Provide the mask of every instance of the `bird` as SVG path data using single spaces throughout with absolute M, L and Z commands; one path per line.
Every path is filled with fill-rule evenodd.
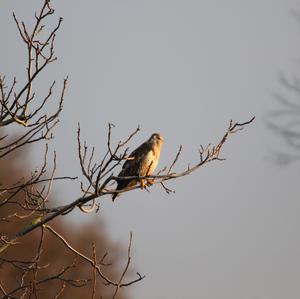
M 128 157 L 124 163 L 118 177 L 139 176 L 151 176 L 154 172 L 156 168 L 159 161 L 161 149 L 164 141 L 163 135 L 154 132 L 148 140 L 143 143 L 132 152 Z M 155 182 L 153 180 L 147 179 L 147 183 L 144 182 L 144 180 L 132 179 L 116 179 L 117 183 L 116 191 L 119 191 L 127 187 L 133 186 L 140 182 L 142 189 L 147 185 L 151 185 Z M 119 193 L 113 193 L 112 197 L 113 202 L 120 193 Z

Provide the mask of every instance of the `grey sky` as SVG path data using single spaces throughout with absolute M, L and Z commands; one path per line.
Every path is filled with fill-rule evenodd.
M 272 93 L 282 90 L 277 77 L 279 69 L 291 75 L 299 67 L 300 27 L 290 11 L 300 9 L 297 0 L 220 0 L 192 1 L 164 0 L 74 1 L 53 1 L 57 16 L 64 16 L 63 28 L 58 35 L 56 52 L 60 60 L 39 83 L 43 87 L 52 77 L 58 81 L 69 73 L 70 81 L 60 126 L 56 130 L 55 147 L 58 153 L 60 174 L 79 174 L 76 144 L 77 121 L 81 123 L 83 136 L 92 145 L 96 145 L 98 155 L 104 152 L 107 122 L 115 123 L 114 141 L 118 141 L 139 125 L 143 131 L 132 141 L 132 149 L 155 132 L 160 132 L 165 138 L 160 167 L 171 162 L 179 145 L 185 146 L 177 169 L 185 168 L 188 162 L 197 162 L 199 145 L 217 141 L 221 137 L 231 118 L 237 121 L 245 121 L 256 114 L 256 122 L 228 140 L 224 153 L 226 161 L 209 165 L 190 176 L 168 184 L 177 191 L 175 195 L 167 196 L 160 187 L 152 188 L 150 193 L 138 191 L 123 195 L 115 204 L 103 199 L 102 212 L 95 217 L 104 217 L 113 239 L 126 243 L 131 230 L 134 236 L 134 264 L 136 269 L 147 276 L 144 281 L 132 288 L 133 298 L 156 299 L 177 298 L 234 299 L 265 299 L 300 298 L 299 164 L 280 169 L 266 159 L 271 149 L 284 148 L 279 139 L 265 128 L 264 118 L 275 104 Z M 1 0 L 0 8 L 0 31 L 1 35 L 0 60 L 0 73 L 19 74 L 25 59 L 23 48 L 11 16 L 13 9 L 23 20 L 30 20 L 31 13 L 38 8 L 40 1 Z M 63 201 L 70 201 L 76 196 L 79 186 L 57 186 L 57 196 Z M 34 163 L 38 164 L 38 152 L 32 154 Z

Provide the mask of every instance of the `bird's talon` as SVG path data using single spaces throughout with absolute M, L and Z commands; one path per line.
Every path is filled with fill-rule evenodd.
M 141 189 L 144 189 L 147 185 L 147 183 L 146 185 L 143 179 L 142 181 L 141 179 L 140 184 Z
M 153 179 L 147 179 L 147 186 L 150 186 L 154 184 L 155 182 L 155 180 Z

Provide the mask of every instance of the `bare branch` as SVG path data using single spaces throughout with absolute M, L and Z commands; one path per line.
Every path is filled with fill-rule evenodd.
M 41 288 L 46 288 L 47 283 L 55 281 L 59 284 L 52 297 L 59 298 L 68 286 L 81 287 L 89 283 L 92 288 L 90 293 L 92 299 L 97 297 L 96 291 L 99 286 L 99 280 L 106 285 L 111 286 L 113 291 L 112 298 L 116 299 L 122 287 L 129 286 L 145 278 L 139 272 L 134 280 L 126 281 L 131 262 L 132 232 L 130 234 L 127 252 L 127 260 L 119 276 L 115 281 L 102 269 L 111 264 L 105 261 L 108 253 L 103 254 L 101 260 L 97 261 L 97 251 L 94 243 L 90 257 L 73 247 L 67 239 L 50 226 L 51 221 L 71 213 L 77 207 L 85 213 L 99 212 L 102 196 L 123 193 L 142 187 L 149 192 L 147 186 L 159 184 L 167 194 L 176 192 L 166 186 L 166 181 L 177 179 L 190 174 L 208 162 L 224 160 L 220 157 L 223 147 L 230 135 L 237 132 L 252 122 L 255 118 L 243 123 L 231 123 L 216 146 L 199 147 L 199 162 L 176 173 L 176 166 L 182 151 L 181 145 L 174 158 L 170 160 L 170 164 L 154 175 L 149 175 L 153 164 L 152 160 L 145 176 L 136 176 L 118 177 L 113 173 L 121 163 L 136 158 L 128 155 L 129 143 L 140 130 L 139 126 L 116 144 L 112 136 L 114 125 L 109 122 L 105 151 L 102 157 L 98 157 L 95 147 L 89 146 L 87 142 L 82 141 L 80 125 L 77 130 L 77 142 L 78 156 L 82 181 L 79 181 L 81 193 L 60 206 L 54 206 L 49 203 L 54 182 L 64 180 L 75 180 L 79 176 L 55 176 L 57 165 L 56 151 L 53 152 L 53 161 L 47 145 L 54 137 L 53 133 L 62 112 L 68 77 L 63 80 L 60 93 L 56 92 L 57 84 L 52 79 L 45 91 L 39 92 L 36 87 L 37 78 L 56 60 L 55 50 L 56 35 L 62 25 L 62 18 L 49 30 L 45 23 L 54 12 L 49 0 L 44 0 L 39 11 L 35 13 L 33 27 L 19 20 L 13 12 L 13 18 L 26 51 L 26 75 L 18 83 L 16 78 L 6 80 L 5 75 L 0 74 L 0 128 L 5 128 L 12 124 L 16 125 L 20 130 L 20 135 L 12 137 L 6 132 L 0 135 L 0 159 L 4 158 L 29 145 L 36 144 L 45 145 L 44 154 L 38 168 L 28 172 L 24 172 L 12 182 L 0 182 L 0 206 L 2 210 L 0 221 L 3 225 L 11 225 L 10 234 L 4 229 L 0 236 L 0 254 L 9 249 L 18 249 L 15 245 L 23 246 L 21 238 L 33 231 L 37 232 L 31 258 L 20 260 L 13 256 L 0 256 L 0 265 L 10 266 L 18 273 L 15 284 L 9 290 L 4 279 L 0 283 L 0 292 L 3 298 L 38 298 Z M 45 276 L 43 271 L 50 265 L 42 263 L 46 247 L 46 238 L 51 235 L 56 238 L 66 251 L 74 254 L 90 267 L 92 272 L 91 279 L 69 279 L 76 265 L 75 260 L 70 264 Z M 115 190 L 114 183 L 121 180 L 146 181 L 146 186 L 135 184 L 121 190 Z M 300 86 L 299 81 L 283 82 L 298 93 Z M 56 97 L 56 108 L 52 111 L 47 111 L 47 104 Z
M 129 268 L 131 261 L 131 255 L 132 237 L 132 232 L 130 232 L 129 245 L 128 244 L 127 257 L 127 262 L 125 267 L 121 275 L 117 285 L 114 292 L 112 299 L 116 299 L 117 297 L 117 295 L 121 287 L 126 286 L 128 286 L 141 280 L 145 278 L 145 276 L 142 276 L 138 273 L 137 272 L 138 277 L 137 279 L 125 284 L 123 283 L 122 282 Z
M 123 276 L 122 274 L 122 280 L 118 282 L 119 283 L 113 281 L 105 275 L 100 267 L 100 264 L 96 264 L 94 260 L 89 258 L 74 248 L 57 232 L 51 227 L 48 225 L 43 226 L 61 240 L 66 247 L 71 251 L 89 263 L 92 267 L 96 269 L 99 276 L 104 280 L 107 285 L 111 285 L 115 286 L 119 288 L 124 286 L 128 286 L 141 280 L 145 277 L 141 277 L 141 276 L 137 279 L 129 282 L 127 283 L 121 283 L 125 274 L 126 273 L 130 263 L 130 258 L 128 258 L 128 260 L 127 264 L 125 268 L 126 270 L 124 274 Z M 131 240 L 130 242 L 128 251 L 129 257 L 130 257 Z

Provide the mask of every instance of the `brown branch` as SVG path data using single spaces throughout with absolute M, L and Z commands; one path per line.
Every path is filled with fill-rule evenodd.
M 90 298 L 95 299 L 96 293 L 96 285 L 97 279 L 96 281 L 97 269 L 96 267 L 97 263 L 97 257 L 96 252 L 95 243 L 93 243 L 93 263 L 94 261 L 93 270 L 93 282 L 92 293 L 92 297 Z
M 120 141 L 118 145 L 120 146 L 118 147 L 122 147 L 124 146 L 137 134 L 140 130 L 140 126 L 139 126 L 135 129 L 136 130 L 132 132 L 126 140 L 122 142 Z
M 219 157 L 221 149 L 222 149 L 229 135 L 234 133 L 239 130 L 244 126 L 250 124 L 254 119 L 253 117 L 251 120 L 244 123 L 236 123 L 234 124 L 231 122 L 229 127 L 220 142 L 215 147 L 208 147 L 205 156 L 203 152 L 200 151 L 203 156 L 198 163 L 191 167 L 189 167 L 184 171 L 177 173 L 163 174 L 159 175 L 145 176 L 144 177 L 140 176 L 116 177 L 111 174 L 107 177 L 101 185 L 95 184 L 95 191 L 89 195 L 85 194 L 69 204 L 49 210 L 49 214 L 43 218 L 39 219 L 37 223 L 31 224 L 20 231 L 13 237 L 9 238 L 9 241 L 13 243 L 20 237 L 25 235 L 42 225 L 47 223 L 59 216 L 68 214 L 77 206 L 81 206 L 84 204 L 94 200 L 99 197 L 106 195 L 118 193 L 123 193 L 134 189 L 141 188 L 138 186 L 134 186 L 115 191 L 117 190 L 108 190 L 107 186 L 112 180 L 132 179 L 136 179 L 140 180 L 145 179 L 155 179 L 154 184 L 160 184 L 163 182 L 185 176 L 190 174 L 205 164 L 217 160 L 223 160 Z M 0 252 L 4 251 L 9 245 L 5 244 L 1 247 L 0 245 Z M 97 180 L 100 179 L 98 173 Z M 111 163 L 114 161 L 110 158 Z
M 104 280 L 107 285 L 119 286 L 119 288 L 124 286 L 128 286 L 139 281 L 143 279 L 145 277 L 140 276 L 136 279 L 127 283 L 122 283 L 119 281 L 118 283 L 113 281 L 105 275 L 102 271 L 100 267 L 100 264 L 95 264 L 94 260 L 89 258 L 74 248 L 66 241 L 64 237 L 63 237 L 51 227 L 49 225 L 45 225 L 43 226 L 47 229 L 58 238 L 59 238 L 68 249 L 89 263 L 92 267 L 96 269 L 99 276 Z M 129 249 L 129 253 L 130 255 L 130 251 Z M 128 268 L 129 264 L 127 267 Z
M 7 294 L 3 287 L 1 283 L 1 280 L 0 283 L 0 289 L 4 296 L 5 295 L 6 297 Z
M 71 265 L 66 267 L 67 268 L 62 268 L 58 273 L 41 280 L 39 280 L 35 282 L 36 286 L 47 283 L 48 282 L 54 280 L 58 280 L 75 287 L 81 287 L 86 285 L 88 281 L 89 280 L 81 280 L 65 279 L 63 275 L 71 269 L 74 268 L 75 262 Z M 13 298 L 12 295 L 17 292 L 18 292 L 24 289 L 29 289 L 33 288 L 31 283 L 24 284 L 22 283 L 21 285 L 3 296 L 1 299 L 8 299 Z M 24 272 L 27 273 L 29 272 Z
M 64 291 L 66 287 L 66 282 L 63 282 L 62 286 L 58 293 L 55 295 L 54 299 L 58 299 L 62 294 Z
M 174 166 L 177 162 L 182 150 L 182 146 L 181 144 L 176 155 L 174 159 L 174 160 L 170 166 L 168 171 L 167 174 L 170 174 L 171 171 Z
M 200 154 L 200 162 L 191 167 L 190 166 L 184 171 L 176 173 L 170 173 L 168 172 L 164 174 L 147 176 L 137 176 L 117 177 L 113 176 L 112 179 L 115 180 L 138 180 L 138 181 L 146 179 L 155 179 L 152 185 L 156 184 L 160 184 L 165 181 L 182 177 L 190 174 L 205 164 L 214 161 L 219 160 L 217 161 L 222 161 L 223 159 L 219 157 L 221 151 L 229 135 L 235 133 L 239 130 L 242 130 L 244 126 L 254 122 L 255 116 L 248 121 L 243 123 L 233 123 L 231 120 L 227 130 L 221 139 L 221 140 L 217 145 L 213 147 L 209 146 L 204 149 L 201 145 Z M 107 190 L 103 191 L 103 194 L 109 194 L 122 193 L 130 191 L 141 187 L 139 186 L 133 186 L 118 190 Z M 170 170 L 174 165 L 173 163 L 177 161 L 180 152 L 179 150 L 174 160 L 169 169 Z M 174 190 L 164 189 L 170 193 Z M 165 187 L 164 185 L 161 186 Z
M 138 277 L 137 279 L 125 284 L 123 283 L 122 282 L 129 268 L 131 261 L 131 255 L 132 237 L 132 232 L 130 232 L 129 245 L 128 244 L 127 257 L 127 262 L 123 271 L 121 275 L 117 285 L 114 292 L 112 299 L 116 299 L 117 297 L 117 295 L 121 287 L 126 286 L 128 286 L 141 280 L 145 278 L 145 276 L 142 276 L 138 273 L 137 272 Z

